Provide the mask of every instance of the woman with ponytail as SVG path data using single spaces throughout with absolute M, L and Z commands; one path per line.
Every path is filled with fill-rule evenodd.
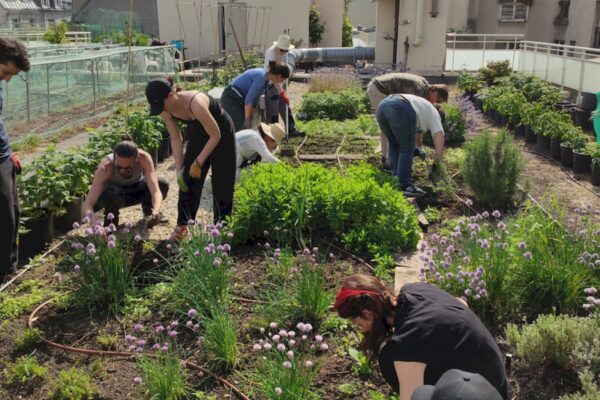
M 434 385 L 447 370 L 455 369 L 480 374 L 494 386 L 504 400 L 508 399 L 506 375 L 501 354 L 492 336 L 479 319 L 468 307 L 464 300 L 458 299 L 431 285 L 424 283 L 412 283 L 404 285 L 398 297 L 377 278 L 356 273 L 345 280 L 336 298 L 334 307 L 340 317 L 349 319 L 364 335 L 362 349 L 371 360 L 377 360 L 382 374 L 391 387 L 400 394 L 400 400 L 410 400 L 415 389 L 423 384 Z
M 277 85 L 281 84 L 285 79 L 289 78 L 290 74 L 289 68 L 285 63 L 278 61 L 270 61 L 267 69 L 259 68 L 249 69 L 234 79 L 231 84 L 226 87 L 221 97 L 221 103 L 224 109 L 232 119 L 234 123 L 236 132 L 245 129 L 251 128 L 254 111 L 257 106 L 260 96 L 264 94 L 268 88 L 269 81 Z
M 176 89 L 171 79 L 159 78 L 149 81 L 145 93 L 150 106 L 150 115 L 160 115 L 165 122 L 170 136 L 178 177 L 179 192 L 177 226 L 171 237 L 173 240 L 185 237 L 188 232 L 187 225 L 190 220 L 195 220 L 199 206 L 203 186 L 210 167 L 212 171 L 213 207 L 214 223 L 221 221 L 231 214 L 236 170 L 236 149 L 233 123 L 215 99 L 208 95 L 199 91 L 180 91 Z M 184 155 L 184 145 L 176 120 L 187 123 L 187 144 Z

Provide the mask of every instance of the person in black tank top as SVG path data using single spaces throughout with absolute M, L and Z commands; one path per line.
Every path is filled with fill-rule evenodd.
M 181 92 L 174 90 L 172 81 L 164 78 L 150 80 L 146 89 L 146 94 L 150 107 L 150 115 L 160 115 L 165 122 L 170 136 L 178 175 L 179 193 L 177 227 L 172 237 L 176 239 L 186 235 L 188 221 L 195 220 L 200 201 L 203 185 L 209 170 L 212 166 L 213 212 L 215 223 L 224 220 L 232 211 L 236 166 L 236 155 L 234 127 L 230 117 L 222 109 L 216 100 L 202 92 Z M 184 154 L 182 136 L 174 120 L 181 120 L 187 123 L 187 146 Z
M 433 286 L 425 283 L 411 283 L 403 286 L 398 297 L 378 279 L 361 273 L 346 278 L 337 296 L 334 307 L 340 317 L 350 319 L 364 334 L 363 349 L 371 359 L 377 359 L 383 376 L 396 392 L 400 392 L 400 400 L 409 400 L 414 390 L 423 384 L 434 385 L 445 372 L 454 369 L 480 374 L 496 389 L 504 400 L 508 400 L 508 390 L 506 374 L 501 353 L 491 334 L 464 302 Z

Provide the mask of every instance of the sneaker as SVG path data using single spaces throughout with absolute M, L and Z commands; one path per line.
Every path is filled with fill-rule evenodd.
M 295 130 L 291 130 L 288 134 L 289 139 L 290 138 L 297 137 L 303 137 L 306 135 L 305 132 L 300 131 L 296 129 L 293 129 Z
M 426 193 L 424 190 L 418 187 L 413 184 L 411 184 L 403 189 L 403 192 L 406 197 L 419 197 L 425 195 Z
M 422 160 L 425 160 L 426 158 L 426 152 L 423 150 L 421 150 L 418 148 L 416 146 L 413 155 L 414 157 L 418 157 Z
M 187 225 L 178 225 L 174 230 L 171 235 L 170 234 L 169 240 L 175 241 L 179 241 L 185 239 L 189 235 L 189 231 Z

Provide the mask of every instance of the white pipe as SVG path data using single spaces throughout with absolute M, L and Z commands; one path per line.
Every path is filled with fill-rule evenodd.
M 417 47 L 421 45 L 424 36 L 423 29 L 424 4 L 425 0 L 416 0 L 416 6 L 415 31 L 415 37 L 413 42 L 413 46 Z

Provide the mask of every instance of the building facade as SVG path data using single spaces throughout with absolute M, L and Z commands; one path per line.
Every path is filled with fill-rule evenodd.
M 564 44 L 586 47 L 595 47 L 600 48 L 600 1 L 596 0 L 482 0 L 470 0 L 469 9 L 469 27 L 472 33 L 491 34 L 525 34 L 525 40 Z
M 70 20 L 71 14 L 71 0 L 0 0 L 0 27 L 4 29 L 45 29 L 57 21 L 62 20 Z

